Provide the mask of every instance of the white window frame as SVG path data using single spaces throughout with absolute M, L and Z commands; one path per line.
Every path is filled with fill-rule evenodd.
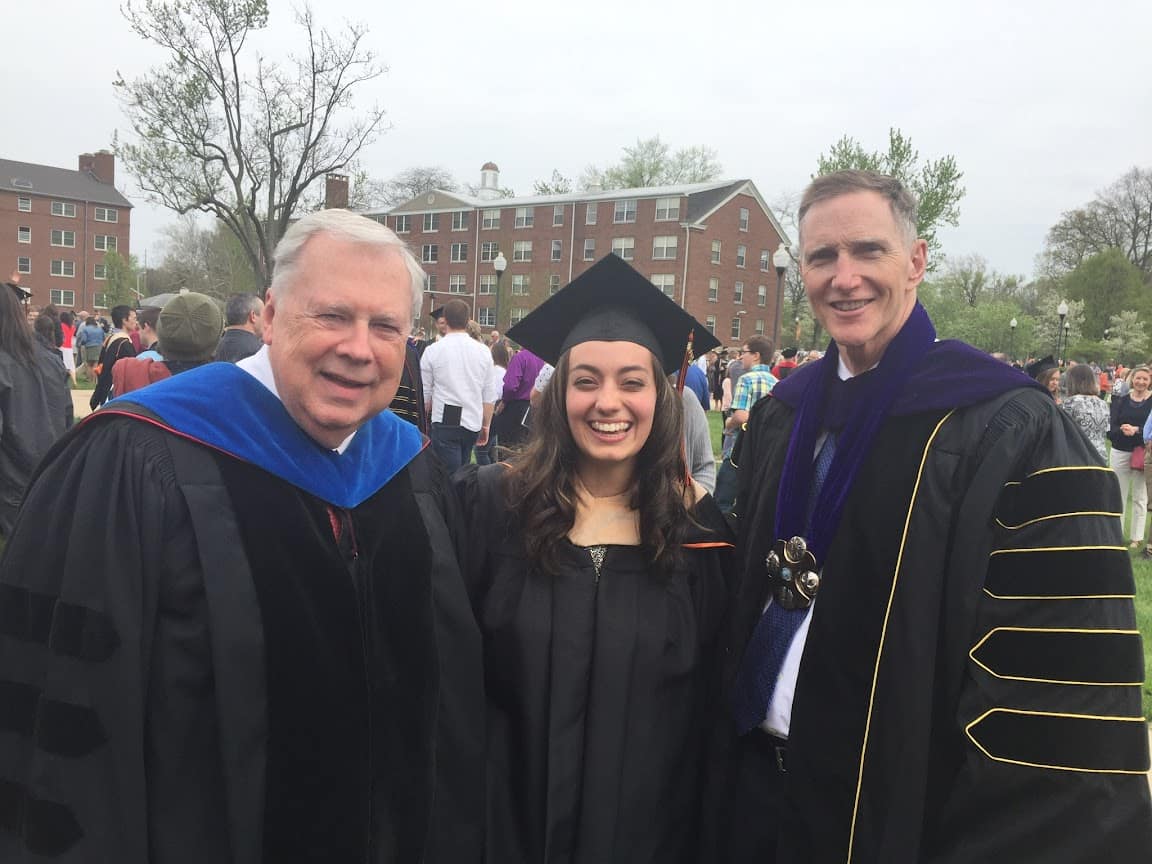
M 423 233 L 433 233 L 439 231 L 439 213 L 423 213 L 422 230 Z
M 94 308 L 99 309 L 108 309 L 108 296 L 106 292 L 98 292 L 94 294 L 93 301 Z
M 529 296 L 531 288 L 531 278 L 529 274 L 512 274 L 511 293 L 512 296 Z
M 495 260 L 499 253 L 499 241 L 481 241 L 480 262 L 491 262 Z
M 529 310 L 523 307 L 511 307 L 509 318 L 509 326 L 519 323 L 523 318 L 527 316 Z
M 52 259 L 50 265 L 50 275 L 54 277 L 67 278 L 75 278 L 75 262 L 70 260 L 60 259 Z
M 679 221 L 680 198 L 676 196 L 666 197 L 656 199 L 655 221 Z
M 17 203 L 17 208 L 18 212 L 32 212 L 31 197 L 18 196 Z
M 450 259 L 452 263 L 466 263 L 468 259 L 468 242 L 455 242 L 451 244 Z
M 481 230 L 495 230 L 500 228 L 500 217 L 501 211 L 498 209 L 486 209 L 482 210 L 482 219 Z
M 743 245 L 738 245 L 736 252 L 736 266 L 739 268 L 745 268 L 746 264 L 747 251 L 747 247 Z
M 770 257 L 769 250 L 765 249 L 760 252 L 760 270 L 763 272 L 769 272 L 769 265 Z
M 101 207 L 94 208 L 94 221 L 109 223 L 118 223 L 118 212 L 115 208 Z
M 118 245 L 118 238 L 114 235 L 93 235 L 94 243 L 94 250 L 99 251 L 117 251 Z
M 612 239 L 612 254 L 615 254 L 623 260 L 629 262 L 634 260 L 635 252 L 635 237 L 617 237 Z
M 31 256 L 18 256 L 17 261 L 17 272 L 21 274 L 31 274 Z
M 765 332 L 765 323 L 763 319 L 757 319 L 755 323 L 755 331 L 756 335 L 764 336 Z
M 614 202 L 613 224 L 626 224 L 636 222 L 637 203 L 636 199 L 621 199 Z
M 658 260 L 670 261 L 676 259 L 678 252 L 678 235 L 665 235 L 653 237 L 652 260 Z
M 722 241 L 718 240 L 713 240 L 711 244 L 711 256 L 710 260 L 712 264 L 721 264 Z
M 482 307 L 477 310 L 477 322 L 483 327 L 496 327 L 495 310 L 492 306 L 487 307 Z
M 75 218 L 76 214 L 76 206 L 73 202 L 52 201 L 51 206 L 51 215 L 55 217 L 68 218 Z
M 437 286 L 437 274 L 425 273 L 425 291 L 435 294 Z
M 562 247 L 562 241 L 557 239 L 551 240 L 551 247 L 550 260 L 554 262 L 562 261 L 563 254 Z
M 705 325 L 706 329 L 715 337 L 716 323 L 716 317 L 713 315 L 706 316 Z
M 71 307 L 75 306 L 75 291 L 71 289 L 49 288 L 49 297 L 50 303 L 56 306 L 62 306 Z
M 718 302 L 719 298 L 719 278 L 713 277 L 709 279 L 708 295 L 707 298 L 708 302 Z
M 468 230 L 468 211 L 457 211 L 452 213 L 452 222 L 451 231 L 463 231 Z
M 406 234 L 411 232 L 411 218 L 410 214 L 399 214 L 395 216 L 394 232 L 398 234 Z
M 107 265 L 102 262 L 95 262 L 93 269 L 93 279 L 100 281 L 106 280 Z
M 494 295 L 496 292 L 497 276 L 494 274 L 482 274 L 479 276 L 478 295 Z
M 564 223 L 564 205 L 554 205 L 553 210 L 553 219 L 552 223 L 553 227 L 562 227 Z
M 736 281 L 734 284 L 733 303 L 737 305 L 743 305 L 744 299 L 744 283 L 741 281 Z
M 586 212 L 585 225 L 596 225 L 598 217 L 598 203 L 586 203 Z
M 549 279 L 549 296 L 554 295 L 561 287 L 561 276 L 558 274 L 550 274 Z
M 740 208 L 738 214 L 738 219 L 739 231 L 746 232 L 749 230 L 749 208 Z
M 32 241 L 32 230 L 30 226 L 18 226 L 18 235 L 17 242 L 23 244 L 30 244 Z
M 62 248 L 75 248 L 75 241 L 76 235 L 75 231 L 63 229 L 50 229 L 50 246 Z
M 735 340 L 741 339 L 741 334 L 742 328 L 741 326 L 742 316 L 733 316 L 731 324 L 731 338 Z
M 438 263 L 438 244 L 422 244 L 421 259 L 422 263 Z
M 532 262 L 532 240 L 526 241 L 514 241 L 513 246 L 513 256 L 512 260 L 515 262 Z
M 667 296 L 674 299 L 675 297 L 675 274 L 653 274 L 650 281 Z
M 530 228 L 534 227 L 534 207 L 518 207 L 515 209 L 514 228 L 517 229 Z
M 758 285 L 757 290 L 757 306 L 764 308 L 767 304 L 767 286 L 763 285 Z
M 467 294 L 467 285 L 466 276 L 459 274 L 453 274 L 449 276 L 449 293 L 456 294 Z
M 595 260 L 595 238 L 587 238 L 584 240 L 583 255 L 583 261 L 591 261 Z

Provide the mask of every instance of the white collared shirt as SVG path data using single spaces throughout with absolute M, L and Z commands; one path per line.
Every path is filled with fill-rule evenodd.
M 260 349 L 254 354 L 237 362 L 235 365 L 244 370 L 262 384 L 279 400 L 283 403 L 276 387 L 274 376 L 270 363 L 268 345 L 262 345 Z M 342 455 L 351 443 L 356 433 L 354 432 L 333 450 Z
M 420 365 L 425 401 L 432 404 L 430 422 L 441 423 L 445 405 L 461 406 L 460 426 L 466 430 L 478 432 L 483 424 L 483 405 L 496 403 L 501 392 L 493 386 L 492 371 L 493 363 L 490 351 L 463 331 L 450 331 L 439 341 L 426 347 Z

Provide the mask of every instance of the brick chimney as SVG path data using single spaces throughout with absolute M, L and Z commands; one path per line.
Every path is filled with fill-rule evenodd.
M 349 191 L 348 176 L 340 174 L 326 174 L 324 209 L 347 209 L 349 201 Z
M 79 171 L 90 173 L 100 182 L 109 185 L 114 185 L 115 175 L 115 157 L 109 150 L 100 150 L 94 154 L 88 153 L 79 155 Z

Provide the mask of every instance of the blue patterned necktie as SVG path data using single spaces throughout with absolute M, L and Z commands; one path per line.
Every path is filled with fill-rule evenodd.
M 733 714 L 739 734 L 744 734 L 759 726 L 765 719 L 784 660 L 795 635 L 810 609 L 785 609 L 773 601 L 762 614 L 753 631 L 736 677 L 733 700 Z M 813 483 L 809 498 L 806 525 L 811 525 L 816 500 L 830 469 L 836 449 L 835 433 L 829 432 L 816 458 Z

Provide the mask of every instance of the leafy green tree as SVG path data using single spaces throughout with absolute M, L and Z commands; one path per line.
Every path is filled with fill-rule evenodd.
M 855 169 L 875 171 L 895 177 L 914 193 L 918 201 L 918 235 L 927 241 L 930 254 L 941 248 L 936 233 L 938 228 L 945 224 L 955 226 L 959 223 L 959 202 L 967 192 L 961 184 L 963 173 L 958 169 L 955 158 L 951 155 L 921 163 L 919 152 L 913 148 L 911 140 L 898 129 L 890 128 L 887 151 L 866 151 L 856 139 L 846 135 L 830 147 L 828 154 L 819 155 L 816 177 L 847 169 Z M 934 267 L 934 255 L 929 255 L 929 267 Z
M 1110 317 L 1107 336 L 1099 342 L 1103 352 L 1100 360 L 1118 360 L 1130 365 L 1147 361 L 1148 337 L 1144 325 L 1139 319 L 1138 313 L 1131 311 L 1123 311 Z
M 1043 269 L 1056 274 L 1072 271 L 1093 256 L 1115 248 L 1148 278 L 1152 277 L 1152 171 L 1134 167 L 1112 184 L 1098 193 L 1092 201 L 1081 207 L 1066 211 L 1048 233 L 1041 265 Z
M 539 180 L 534 182 L 533 187 L 535 194 L 543 196 L 567 194 L 572 192 L 572 184 L 570 179 L 563 175 L 557 170 L 553 170 L 550 180 L 545 181 Z
M 136 293 L 138 266 L 136 257 L 131 255 L 126 258 L 115 251 L 105 253 L 104 261 L 106 277 L 104 289 L 107 308 L 122 304 L 136 306 L 138 298 Z
M 701 145 L 683 148 L 674 152 L 657 136 L 647 139 L 638 139 L 635 145 L 623 147 L 624 155 L 619 162 L 604 168 L 590 166 L 581 174 L 580 187 L 585 190 L 598 186 L 605 190 L 648 187 L 713 181 L 723 172 L 714 149 Z
M 1084 305 L 1084 331 L 1086 336 L 1095 339 L 1102 339 L 1104 329 L 1109 326 L 1112 317 L 1128 309 L 1147 317 L 1152 313 L 1152 304 L 1144 285 L 1144 275 L 1137 266 L 1130 261 L 1124 252 L 1117 248 L 1109 248 L 1083 260 L 1064 280 L 1063 289 L 1069 298 L 1080 300 Z
M 133 33 L 167 53 L 168 62 L 136 80 L 117 79 L 114 84 L 137 140 L 114 145 L 115 153 L 137 180 L 147 199 L 182 214 L 197 211 L 214 214 L 236 236 L 259 285 L 271 283 L 273 251 L 314 181 L 344 169 L 383 129 L 384 109 L 374 106 L 355 116 L 351 111 L 355 90 L 384 73 L 366 44 L 366 29 L 352 24 L 337 36 L 319 28 L 307 8 L 296 16 L 304 37 L 301 48 L 284 64 L 267 59 L 251 48 L 256 33 L 267 26 L 269 14 L 267 0 L 144 0 L 143 4 L 122 7 Z

